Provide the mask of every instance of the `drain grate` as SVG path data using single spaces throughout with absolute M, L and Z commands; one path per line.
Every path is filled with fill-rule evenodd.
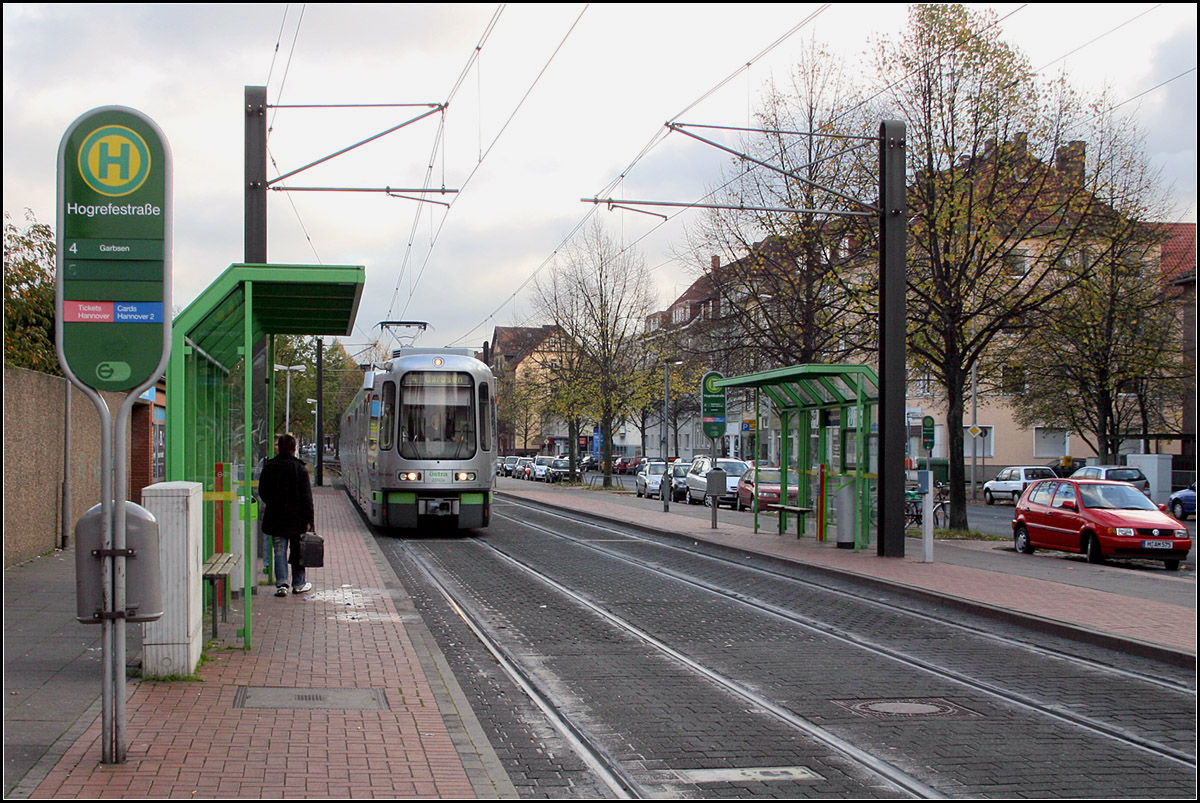
M 389 709 L 385 690 L 381 688 L 353 689 L 341 688 L 309 688 L 305 689 L 270 687 L 239 687 L 235 695 L 233 708 L 256 709 L 323 709 L 376 711 Z
M 977 717 L 982 715 L 942 698 L 931 697 L 927 698 L 890 698 L 870 700 L 832 700 L 833 703 L 859 716 L 874 718 L 936 718 L 959 717 Z

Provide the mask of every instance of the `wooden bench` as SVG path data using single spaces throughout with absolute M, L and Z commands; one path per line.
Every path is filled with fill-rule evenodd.
M 203 579 L 209 582 L 209 586 L 212 597 L 212 638 L 216 639 L 218 635 L 217 615 L 218 601 L 223 595 L 217 594 L 217 581 L 222 580 L 228 580 L 240 563 L 240 556 L 232 553 L 214 553 L 203 565 Z M 227 621 L 227 606 L 222 598 L 220 606 L 221 610 L 221 622 Z
M 802 514 L 811 513 L 813 509 L 794 505 L 776 504 L 768 504 L 767 508 L 774 511 L 792 513 L 796 515 L 797 527 L 797 538 L 802 537 Z M 784 517 L 780 514 L 779 521 L 779 534 L 784 535 Z

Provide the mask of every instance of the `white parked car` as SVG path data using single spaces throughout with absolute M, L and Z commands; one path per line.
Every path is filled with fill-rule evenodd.
M 539 481 L 549 481 L 548 470 L 555 458 L 551 456 L 538 456 L 534 459 L 533 468 L 533 474 L 532 479 Z
M 984 499 L 986 504 L 991 505 L 998 499 L 1011 500 L 1015 505 L 1025 489 L 1036 480 L 1045 479 L 1052 479 L 1056 477 L 1053 470 L 1045 466 L 1017 466 L 1004 469 L 994 479 L 984 483 Z
M 635 489 L 638 497 L 659 497 L 662 480 L 666 473 L 667 467 L 666 463 L 659 461 L 651 461 L 641 464 L 635 476 Z

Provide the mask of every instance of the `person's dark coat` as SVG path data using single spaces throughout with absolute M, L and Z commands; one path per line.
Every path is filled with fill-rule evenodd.
M 297 538 L 305 532 L 314 529 L 314 511 L 310 480 L 306 464 L 295 456 L 279 454 L 265 462 L 259 480 L 259 497 L 265 506 L 262 518 L 262 532 L 274 536 Z

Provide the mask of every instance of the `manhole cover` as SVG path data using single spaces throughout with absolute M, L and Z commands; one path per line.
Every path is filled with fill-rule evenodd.
M 349 710 L 389 710 L 385 689 L 379 688 L 357 689 L 331 688 L 239 687 L 235 695 L 234 708 L 259 709 L 326 709 Z
M 734 768 L 678 770 L 670 771 L 682 780 L 692 783 L 736 783 L 749 781 L 762 782 L 778 781 L 783 782 L 810 781 L 824 780 L 821 776 L 804 766 L 784 767 Z
M 960 716 L 971 717 L 980 716 L 974 712 L 942 698 L 893 698 L 870 700 L 833 700 L 834 703 L 860 716 L 879 718 L 953 717 Z

